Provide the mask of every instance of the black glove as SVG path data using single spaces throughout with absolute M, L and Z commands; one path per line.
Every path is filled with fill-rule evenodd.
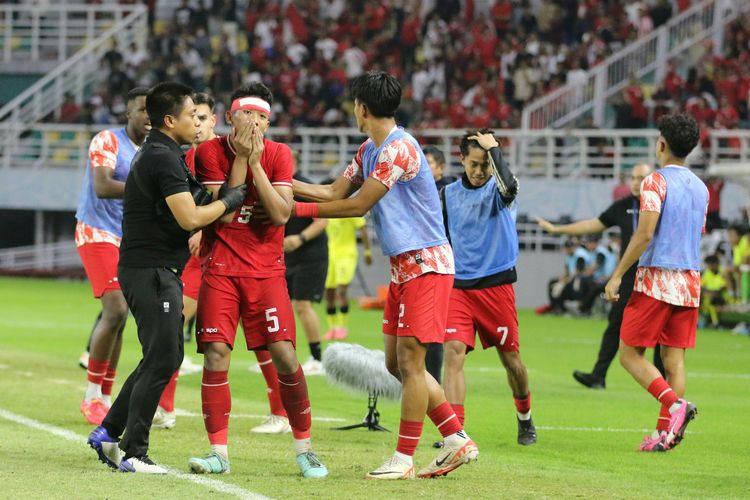
M 224 204 L 226 208 L 224 215 L 232 213 L 243 204 L 247 193 L 247 185 L 245 184 L 235 187 L 229 187 L 227 182 L 220 187 L 218 199 Z

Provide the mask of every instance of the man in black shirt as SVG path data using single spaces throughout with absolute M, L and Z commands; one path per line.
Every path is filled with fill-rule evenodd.
M 628 245 L 638 223 L 640 200 L 640 187 L 643 180 L 651 172 L 651 168 L 644 163 L 632 167 L 630 181 L 631 195 L 616 201 L 597 218 L 588 219 L 564 225 L 555 225 L 541 218 L 537 219 L 538 224 L 546 231 L 552 234 L 581 235 L 599 233 L 610 227 L 616 226 L 620 228 L 622 244 L 621 242 L 620 258 Z M 587 387 L 594 389 L 604 389 L 607 371 L 618 350 L 620 328 L 626 303 L 633 289 L 637 265 L 633 265 L 623 277 L 619 292 L 622 300 L 613 303 L 610 311 L 608 325 L 603 335 L 598 358 L 592 373 L 587 373 L 576 370 L 573 375 L 576 380 Z M 654 353 L 654 365 L 664 374 L 664 370 L 660 355 L 658 344 Z
M 190 193 L 199 187 L 187 167 L 180 145 L 191 144 L 199 127 L 190 87 L 168 81 L 153 87 L 146 96 L 146 109 L 153 127 L 144 145 L 134 158 L 124 193 L 123 234 L 120 250 L 118 278 L 127 303 L 136 320 L 143 358 L 126 382 L 101 425 L 90 434 L 88 444 L 96 450 L 101 461 L 111 467 L 126 472 L 165 474 L 167 470 L 155 464 L 147 456 L 150 426 L 162 391 L 183 358 L 182 311 L 182 285 L 180 274 L 189 256 L 188 239 L 191 231 L 209 224 L 242 204 L 246 193 L 246 187 L 230 188 L 223 186 L 219 193 L 219 199 L 204 206 L 197 206 L 195 200 L 203 197 Z M 244 141 L 250 142 L 250 130 L 248 126 L 243 132 Z
M 303 370 L 306 375 L 324 375 L 324 370 L 321 361 L 320 330 L 319 319 L 311 303 L 319 303 L 324 295 L 328 263 L 328 242 L 325 230 L 328 220 L 322 219 L 291 217 L 285 227 L 284 247 L 286 268 L 286 280 L 293 307 L 307 337 L 312 358 L 303 365 Z M 294 153 L 294 179 L 308 183 L 313 182 L 298 172 L 298 155 Z M 302 199 L 295 199 L 295 201 L 309 201 Z

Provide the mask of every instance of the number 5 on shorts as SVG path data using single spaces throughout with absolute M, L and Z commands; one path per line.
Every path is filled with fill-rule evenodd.
M 270 308 L 265 310 L 266 321 L 270 324 L 267 329 L 269 333 L 274 333 L 279 331 L 279 321 L 277 316 L 272 313 L 277 313 L 277 308 Z
M 502 326 L 497 328 L 497 333 L 503 334 L 502 335 L 499 345 L 504 346 L 508 333 L 508 327 L 504 326 Z

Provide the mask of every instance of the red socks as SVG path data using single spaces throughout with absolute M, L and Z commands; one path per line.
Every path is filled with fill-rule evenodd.
M 657 377 L 648 387 L 648 392 L 664 406 L 668 408 L 678 401 L 679 397 L 669 385 L 665 379 L 661 377 Z
M 669 411 L 669 407 L 662 405 L 660 409 L 660 415 L 657 421 L 656 430 L 660 432 L 665 431 L 665 432 L 669 430 L 669 426 L 671 415 Z
M 462 428 L 464 427 L 465 417 L 465 410 L 464 405 L 460 404 L 451 404 L 451 406 L 458 419 L 460 424 Z
M 423 422 L 408 421 L 401 419 L 396 451 L 405 455 L 413 456 L 419 441 L 423 428 Z
M 284 407 L 288 416 L 294 439 L 306 439 L 310 437 L 311 419 L 311 410 L 306 381 L 301 366 L 298 366 L 298 370 L 292 374 L 278 374 L 278 382 L 280 397 Z
M 281 416 L 288 416 L 281 399 L 277 372 L 272 360 L 269 351 L 254 351 L 259 365 L 266 382 L 270 409 L 271 414 Z
M 524 399 L 514 397 L 514 401 L 518 413 L 524 414 L 528 413 L 531 409 L 531 396 L 530 391 Z
M 231 395 L 228 380 L 228 371 L 221 371 L 213 372 L 204 368 L 201 390 L 204 424 L 207 431 L 210 444 L 215 445 L 227 445 L 227 440 L 229 416 L 231 408 Z
M 454 434 L 462 430 L 462 426 L 450 404 L 446 401 L 445 401 L 428 413 L 429 417 L 444 437 Z
M 87 375 L 88 381 L 94 384 L 98 385 L 102 385 L 108 369 L 109 363 L 109 359 L 102 360 L 98 360 L 90 358 L 87 371 Z
M 107 368 L 106 372 L 101 385 L 102 389 L 102 396 L 111 396 L 114 382 L 116 374 L 116 368 L 114 369 Z
M 159 401 L 159 406 L 165 410 L 166 412 L 170 412 L 174 411 L 174 402 L 177 382 L 179 374 L 179 368 L 173 375 L 169 382 L 165 387 Z

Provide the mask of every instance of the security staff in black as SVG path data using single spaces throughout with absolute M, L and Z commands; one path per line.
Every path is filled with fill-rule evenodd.
M 616 226 L 620 228 L 621 240 L 620 258 L 628 245 L 638 223 L 640 199 L 640 187 L 643 180 L 652 170 L 647 164 L 640 164 L 632 167 L 630 181 L 631 195 L 616 201 L 596 218 L 579 221 L 564 225 L 554 225 L 541 218 L 536 220 L 544 230 L 552 234 L 580 235 L 600 233 L 607 228 Z M 637 265 L 633 265 L 622 278 L 620 289 L 620 301 L 613 303 L 609 315 L 607 327 L 603 334 L 597 361 L 592 372 L 588 373 L 577 370 L 573 373 L 574 378 L 584 386 L 594 389 L 605 389 L 607 371 L 619 348 L 620 330 L 624 309 L 633 289 Z M 665 373 L 661 359 L 659 345 L 654 350 L 654 364 L 661 373 Z
M 208 224 L 239 207 L 245 198 L 247 188 L 221 188 L 217 202 L 195 181 L 186 165 L 180 145 L 191 144 L 198 130 L 195 106 L 191 98 L 193 90 L 181 84 L 169 82 L 154 86 L 146 96 L 146 106 L 152 128 L 143 146 L 134 158 L 124 193 L 123 235 L 121 243 L 118 278 L 129 307 L 135 317 L 143 357 L 126 381 L 101 426 L 91 433 L 88 442 L 97 452 L 101 461 L 124 472 L 164 474 L 167 470 L 151 462 L 147 455 L 151 422 L 164 388 L 172 375 L 179 367 L 183 358 L 182 311 L 182 285 L 180 273 L 188 258 L 188 238 L 192 231 Z

